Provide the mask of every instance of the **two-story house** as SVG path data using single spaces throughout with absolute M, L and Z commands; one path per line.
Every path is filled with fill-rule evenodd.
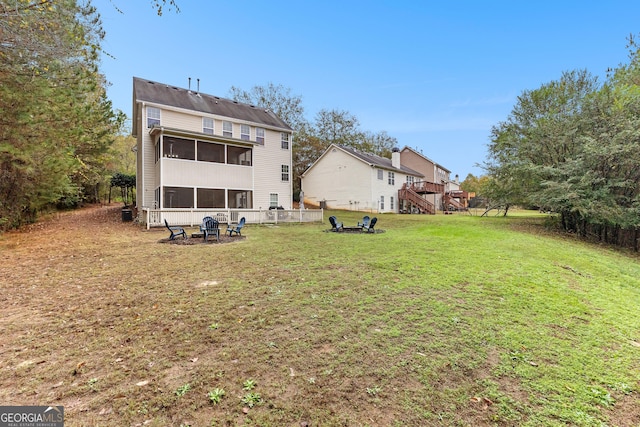
M 348 147 L 332 144 L 327 149 L 302 175 L 301 182 L 305 203 L 328 208 L 377 212 L 397 212 L 401 209 L 399 203 L 398 194 L 403 184 L 416 182 L 424 179 L 422 174 L 400 164 L 400 150 L 394 150 L 391 159 L 359 151 Z
M 133 133 L 137 140 L 137 205 L 139 209 L 265 209 L 280 206 L 291 210 L 292 199 L 292 128 L 269 110 L 223 98 L 165 84 L 133 77 Z

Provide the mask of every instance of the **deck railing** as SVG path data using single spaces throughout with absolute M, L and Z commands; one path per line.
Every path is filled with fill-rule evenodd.
M 161 227 L 165 226 L 164 222 L 165 218 L 169 224 L 187 227 L 195 227 L 201 224 L 204 217 L 209 216 L 216 218 L 220 223 L 231 224 L 237 224 L 243 216 L 247 224 L 264 224 L 318 222 L 323 222 L 323 209 L 261 210 L 233 209 L 224 209 L 220 210 L 210 209 L 181 209 L 177 208 L 169 209 L 156 209 L 142 208 L 140 221 L 146 225 L 147 229 L 154 227 Z

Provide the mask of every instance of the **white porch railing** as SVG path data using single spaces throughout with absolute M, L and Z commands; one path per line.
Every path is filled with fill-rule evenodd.
M 181 209 L 177 208 L 169 209 L 156 209 L 142 208 L 140 221 L 145 224 L 148 230 L 151 227 L 165 227 L 164 220 L 166 219 L 169 224 L 173 225 L 193 227 L 200 225 L 204 216 L 210 216 L 216 218 L 219 222 L 227 224 L 236 224 L 241 217 L 245 217 L 246 224 L 284 223 L 323 222 L 323 209 L 265 210 L 229 209 L 224 210 L 200 209 Z

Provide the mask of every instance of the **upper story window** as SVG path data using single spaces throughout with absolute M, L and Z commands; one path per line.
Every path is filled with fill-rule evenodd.
M 263 128 L 256 128 L 256 142 L 260 144 L 264 145 L 265 141 L 265 129 Z
M 250 140 L 250 127 L 251 126 L 242 124 L 241 127 L 241 131 L 240 138 L 243 140 Z
M 407 175 L 406 180 L 407 184 L 413 184 L 414 182 L 414 177 L 412 176 Z
M 289 165 L 281 165 L 281 177 L 282 181 L 287 182 L 289 181 Z
M 378 180 L 383 180 L 383 171 L 382 169 L 378 169 L 377 172 L 377 176 Z
M 388 174 L 388 184 L 391 185 L 395 185 L 395 176 L 394 172 L 389 171 Z
M 281 148 L 284 149 L 289 149 L 290 141 L 290 134 L 286 133 L 282 132 L 284 133 L 281 133 Z
M 150 128 L 155 125 L 160 125 L 160 110 L 159 108 L 151 107 L 147 107 L 146 112 L 147 110 L 147 128 Z
M 233 125 L 232 123 L 227 121 L 223 121 L 223 136 L 228 137 L 233 137 Z
M 203 117 L 203 133 L 213 135 L 214 133 L 214 122 L 213 118 L 211 118 Z

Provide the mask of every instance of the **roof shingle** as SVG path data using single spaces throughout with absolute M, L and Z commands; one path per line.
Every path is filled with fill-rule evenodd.
M 263 108 L 219 97 L 193 91 L 135 77 L 133 82 L 134 100 L 147 102 L 190 110 L 220 116 L 227 117 L 269 127 L 292 131 L 291 127 L 271 111 Z

